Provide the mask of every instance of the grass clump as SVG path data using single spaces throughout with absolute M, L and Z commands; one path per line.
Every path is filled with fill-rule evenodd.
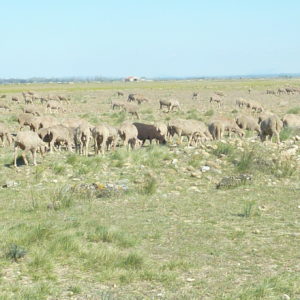
M 252 215 L 253 211 L 253 210 L 255 203 L 254 201 L 246 201 L 244 204 L 243 211 L 240 215 L 241 217 L 248 218 Z
M 280 141 L 284 141 L 289 139 L 294 135 L 294 131 L 293 129 L 288 127 L 285 127 L 281 130 L 280 135 Z
M 10 246 L 6 253 L 6 258 L 14 260 L 16 262 L 18 262 L 19 259 L 23 258 L 26 254 L 27 253 L 25 249 L 15 244 L 14 244 Z
M 231 155 L 234 153 L 234 147 L 231 145 L 220 142 L 217 144 L 217 148 L 213 150 L 213 154 L 219 157 L 222 155 L 230 156 Z
M 281 161 L 276 161 L 274 164 L 271 172 L 277 177 L 280 178 L 285 178 L 293 176 L 297 170 L 297 167 L 289 160 L 283 160 Z
M 245 151 L 247 152 L 243 152 L 241 158 L 238 162 L 236 166 L 237 171 L 242 172 L 249 171 L 247 170 L 252 169 L 254 162 L 254 155 L 255 157 L 254 151 Z
M 126 269 L 141 269 L 144 262 L 143 257 L 136 253 L 131 253 L 125 257 L 122 261 L 120 266 Z
M 152 175 L 148 174 L 144 176 L 144 183 L 142 185 L 140 190 L 141 194 L 148 195 L 152 195 L 156 192 L 157 188 L 157 181 Z
M 209 110 L 204 113 L 204 116 L 210 117 L 214 115 L 214 110 L 212 109 Z
M 299 114 L 300 112 L 300 107 L 295 107 L 290 109 L 286 112 L 289 114 Z

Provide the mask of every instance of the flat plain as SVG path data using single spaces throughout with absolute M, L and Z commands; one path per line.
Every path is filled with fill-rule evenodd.
M 294 138 L 299 132 L 282 129 L 280 145 L 269 141 L 261 143 L 254 133 L 248 132 L 245 138 L 226 137 L 220 141 L 211 141 L 187 148 L 187 142 L 178 145 L 176 139 L 164 145 L 151 145 L 147 142 L 143 147 L 129 152 L 123 146 L 95 157 L 92 146 L 87 157 L 65 151 L 48 153 L 42 158 L 38 155 L 38 165 L 13 167 L 13 145 L 0 147 L 0 299 L 215 299 L 300 299 L 300 201 L 299 142 Z M 18 127 L 17 118 L 25 104 L 12 103 L 11 96 L 22 97 L 20 92 L 30 90 L 42 95 L 54 94 L 69 95 L 72 103 L 64 105 L 66 112 L 54 114 L 57 118 L 79 117 L 95 125 L 105 122 L 117 127 L 125 121 L 135 119 L 123 112 L 111 109 L 111 100 L 126 101 L 129 93 L 143 94 L 150 101 L 139 106 L 141 122 L 150 123 L 180 118 L 207 121 L 213 116 L 223 114 L 233 119 L 238 113 L 251 113 L 235 106 L 235 100 L 240 97 L 260 102 L 264 108 L 282 117 L 287 113 L 300 113 L 300 94 L 284 95 L 268 95 L 265 90 L 290 86 L 300 87 L 300 79 L 248 79 L 244 80 L 212 80 L 91 83 L 7 85 L 0 85 L 0 94 L 8 95 L 0 101 L 10 107 L 11 111 L 1 110 L 0 120 L 16 132 Z M 233 177 L 248 173 L 252 179 L 241 184 L 217 189 L 216 185 L 225 177 Z M 159 110 L 159 99 L 172 99 L 181 102 L 182 110 L 167 113 Z M 224 93 L 224 106 L 219 108 L 209 102 L 209 98 L 216 90 Z M 291 157 L 286 155 L 291 147 L 297 150 Z M 125 95 L 117 98 L 116 91 L 122 91 Z M 194 92 L 199 92 L 197 99 L 191 99 Z M 37 104 L 40 110 L 46 109 L 42 104 Z

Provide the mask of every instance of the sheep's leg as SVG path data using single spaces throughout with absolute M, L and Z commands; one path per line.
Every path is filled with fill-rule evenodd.
M 22 153 L 22 157 L 24 161 L 25 165 L 29 166 L 28 165 L 28 162 L 26 156 L 26 151 L 23 151 Z
M 14 148 L 14 166 L 17 167 L 17 160 L 18 152 L 18 148 L 16 145 Z
M 36 166 L 37 165 L 36 160 L 36 149 L 32 150 L 31 151 L 33 158 L 33 165 Z
M 85 143 L 85 155 L 88 156 L 89 140 L 89 139 L 88 137 Z

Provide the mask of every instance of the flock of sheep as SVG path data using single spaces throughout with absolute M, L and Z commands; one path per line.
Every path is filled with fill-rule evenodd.
M 265 110 L 258 101 L 248 101 L 242 98 L 236 100 L 237 108 L 244 111 L 234 119 L 219 115 L 212 117 L 207 124 L 201 121 L 189 119 L 173 119 L 168 122 L 157 122 L 153 124 L 147 124 L 140 122 L 127 121 L 117 128 L 105 123 L 95 126 L 80 118 L 66 118 L 62 120 L 50 115 L 42 115 L 32 104 L 39 102 L 45 105 L 51 114 L 55 109 L 64 111 L 62 103 L 69 105 L 71 98 L 63 96 L 40 96 L 32 92 L 22 92 L 25 105 L 23 112 L 17 118 L 20 130 L 16 133 L 12 133 L 4 123 L 0 123 L 0 138 L 4 146 L 5 139 L 9 144 L 14 143 L 14 166 L 17 167 L 18 149 L 23 150 L 22 155 L 25 164 L 29 165 L 25 154 L 30 151 L 33 156 L 33 164 L 36 165 L 36 153 L 40 151 L 41 155 L 48 151 L 60 151 L 62 147 L 71 152 L 75 150 L 80 155 L 88 155 L 90 142 L 92 140 L 95 155 L 123 145 L 130 150 L 143 145 L 147 140 L 165 144 L 172 141 L 176 134 L 182 144 L 183 136 L 187 138 L 189 146 L 208 141 L 221 139 L 227 131 L 230 137 L 232 133 L 242 138 L 245 134 L 245 130 L 256 131 L 262 142 L 269 138 L 275 137 L 278 144 L 280 141 L 279 134 L 283 127 L 300 127 L 300 116 L 292 114 L 287 114 L 281 120 L 277 115 Z M 139 106 L 150 101 L 141 94 L 129 94 L 127 101 L 111 101 L 112 110 L 119 108 L 139 119 Z M 179 100 L 159 100 L 159 110 L 166 108 L 168 113 L 176 109 L 181 110 Z M 219 108 L 223 105 L 223 92 L 217 92 L 209 98 L 209 102 L 216 103 Z M 12 97 L 12 102 L 20 102 L 19 97 Z M 193 93 L 192 99 L 196 99 L 199 94 Z M 118 92 L 117 96 L 124 96 L 123 92 Z M 22 130 L 27 125 L 30 130 L 26 131 Z

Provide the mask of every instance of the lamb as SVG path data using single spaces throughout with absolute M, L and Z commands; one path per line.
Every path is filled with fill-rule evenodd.
M 299 115 L 291 114 L 287 114 L 283 117 L 282 122 L 283 120 L 283 126 L 286 127 L 296 128 L 300 128 L 300 117 Z
M 28 165 L 28 162 L 26 158 L 26 154 L 29 150 L 32 154 L 33 158 L 33 165 L 37 165 L 36 160 L 36 153 L 38 149 L 43 157 L 43 153 L 47 150 L 47 145 L 41 140 L 36 132 L 28 131 L 24 131 L 26 132 L 18 132 L 15 139 L 14 144 L 14 166 L 17 167 L 17 163 L 18 149 L 19 149 L 23 150 L 22 155 L 25 164 Z
M 65 103 L 69 104 L 71 99 L 70 96 L 66 97 L 67 96 L 61 96 L 59 95 L 57 96 L 60 102 L 67 102 Z
M 219 108 L 223 105 L 223 101 L 221 97 L 218 95 L 213 95 L 212 97 L 211 95 L 209 102 L 211 103 L 215 102 Z
M 157 129 L 154 125 L 141 123 L 136 122 L 132 124 L 137 128 L 138 134 L 138 139 L 142 141 L 142 145 L 144 144 L 146 140 L 150 140 L 150 145 L 152 142 L 152 140 L 156 140 L 161 144 L 166 144 L 166 140 L 164 136 L 159 133 Z
M 240 127 L 239 128 L 246 130 L 257 131 L 255 132 L 260 133 L 260 128 L 258 122 L 252 117 L 243 115 L 239 115 L 241 116 L 236 117 L 235 122 L 236 120 L 236 124 Z
M 279 134 L 283 126 L 283 124 L 279 117 L 275 115 L 273 115 L 264 120 L 260 123 L 260 132 L 261 130 L 260 137 L 262 142 L 264 142 L 269 135 L 270 139 L 275 135 L 277 144 L 278 143 L 280 143 L 280 139 Z
M 132 149 L 135 149 L 138 142 L 138 132 L 137 127 L 130 123 L 126 122 L 119 128 L 118 133 L 121 139 L 123 140 L 125 148 L 127 145 L 129 151 L 131 146 Z
M 168 112 L 172 111 L 173 110 L 175 109 L 173 108 L 178 108 L 176 109 L 181 110 L 180 104 L 177 100 L 171 99 L 169 100 L 161 100 L 159 101 L 160 107 L 160 109 L 163 109 L 163 107 L 167 107 L 168 108 Z
M 0 139 L 3 147 L 5 144 L 5 139 L 7 142 L 9 146 L 12 142 L 12 139 L 9 128 L 4 124 L 2 123 L 0 123 Z
M 137 119 L 141 119 L 140 118 L 138 111 L 138 107 L 136 105 L 132 104 L 126 104 L 123 106 L 123 110 L 128 113 L 132 115 L 137 117 Z
M 75 130 L 75 140 L 76 152 L 83 155 L 88 156 L 88 151 L 89 141 L 91 137 L 91 130 L 90 132 L 91 126 L 87 124 L 80 124 Z
M 96 155 L 99 154 L 99 149 L 103 155 L 104 154 L 105 148 L 106 143 L 109 136 L 109 132 L 108 128 L 104 125 L 103 124 L 97 126 L 92 129 L 92 136 L 94 140 L 95 149 L 95 153 Z

